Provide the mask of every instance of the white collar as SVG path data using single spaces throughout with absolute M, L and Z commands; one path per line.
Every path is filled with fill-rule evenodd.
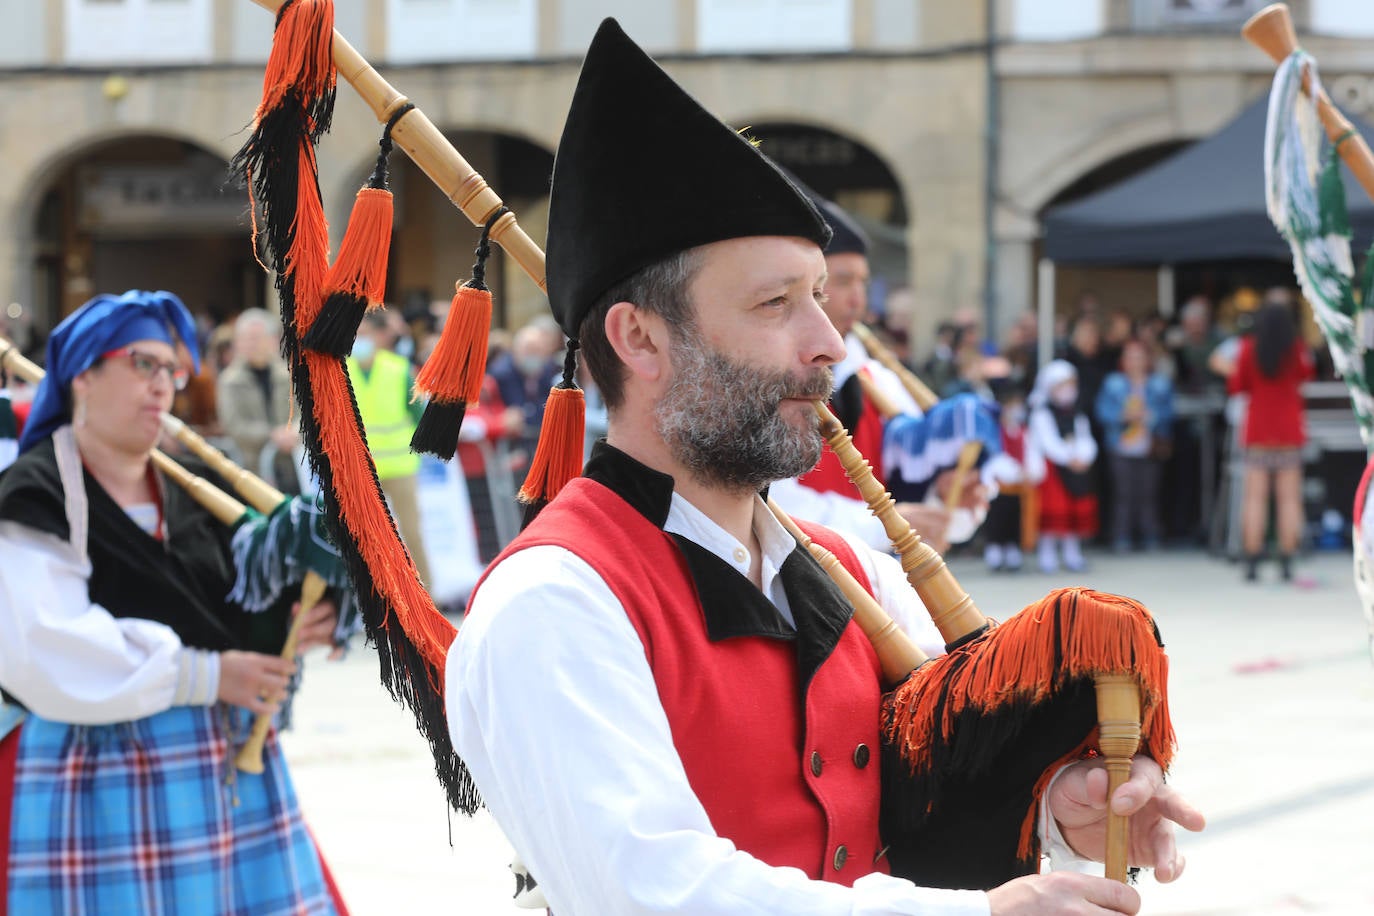
M 746 578 L 749 574 L 752 557 L 748 548 L 674 490 L 668 515 L 663 527 L 666 533 L 681 535 L 709 551 L 730 565 Z M 760 546 L 760 589 L 774 604 L 790 625 L 795 626 L 779 577 L 783 563 L 796 547 L 797 542 L 773 515 L 761 498 L 756 496 L 754 500 L 752 527 Z

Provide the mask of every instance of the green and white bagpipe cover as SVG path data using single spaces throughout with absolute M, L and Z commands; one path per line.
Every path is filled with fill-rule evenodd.
M 1298 48 L 1279 66 L 1271 89 L 1264 152 L 1267 208 L 1271 218 L 1292 249 L 1294 272 L 1328 345 L 1335 369 L 1348 385 L 1353 413 L 1368 452 L 1374 427 L 1374 401 L 1369 382 L 1374 373 L 1374 256 L 1374 248 L 1367 252 L 1357 281 L 1351 249 L 1351 229 L 1338 146 L 1353 138 L 1353 129 L 1330 143 L 1321 127 L 1314 104 L 1302 90 L 1304 72 L 1310 77 L 1311 98 L 1320 94 L 1320 83 L 1315 60 Z M 1352 512 L 1355 579 L 1374 648 L 1374 531 L 1366 521 L 1366 498 L 1371 465 L 1367 465 Z

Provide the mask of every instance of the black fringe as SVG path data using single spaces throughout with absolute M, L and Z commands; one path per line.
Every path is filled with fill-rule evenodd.
M 1096 726 L 1096 692 L 1091 677 L 1069 682 L 1042 704 L 1014 703 L 990 712 L 966 710 L 956 718 L 951 743 L 935 748 L 928 765 L 915 772 L 896 747 L 885 742 L 882 755 L 882 798 L 881 833 L 887 845 L 891 872 L 923 886 L 985 890 L 1040 869 L 1038 845 L 1024 861 L 1016 856 L 1023 820 L 1034 806 L 1033 788 L 1047 769 L 1079 746 Z
M 411 451 L 433 455 L 445 461 L 452 459 L 458 446 L 460 428 L 466 413 L 466 405 L 463 401 L 447 402 L 431 400 L 426 406 L 418 422 L 410 443 Z
M 281 106 L 297 109 L 307 118 L 306 134 L 313 146 L 331 129 L 337 91 L 337 83 L 319 96 L 300 100 L 300 92 L 295 88 L 288 90 L 287 96 L 296 96 L 297 101 L 295 105 L 287 104 Z M 278 10 L 274 23 L 274 41 L 277 28 L 295 0 L 288 0 Z
M 377 592 L 371 573 L 342 519 L 329 457 L 324 454 L 308 365 L 303 358 L 296 328 L 296 300 L 294 278 L 282 269 L 294 238 L 293 221 L 299 192 L 319 194 L 317 176 L 301 189 L 298 171 L 301 138 L 312 135 L 319 121 L 298 102 L 266 114 L 247 143 L 234 158 L 234 168 L 250 178 L 257 203 L 262 209 L 265 241 L 278 289 L 284 328 L 282 351 L 290 367 L 302 419 L 302 435 L 325 500 L 328 525 L 356 590 L 368 640 L 377 647 L 382 682 L 393 698 L 410 708 L 435 758 L 436 773 L 452 808 L 469 815 L 481 806 L 481 798 L 466 767 L 451 745 L 441 691 L 444 673 L 430 668 L 390 613 L 385 598 Z M 363 429 L 351 387 L 341 361 L 336 370 L 343 374 L 357 428 Z M 383 498 L 374 468 L 371 482 L 379 500 Z
M 381 682 L 392 697 L 413 711 L 419 731 L 428 743 L 435 760 L 435 772 L 453 809 L 469 815 L 481 807 L 481 797 L 465 766 L 452 747 L 441 688 L 445 672 L 432 670 L 391 614 L 384 598 L 377 592 L 371 572 L 341 518 L 331 466 L 322 448 L 319 425 L 315 418 L 308 366 L 302 359 L 293 366 L 293 376 L 303 420 L 302 431 L 312 468 L 318 477 L 326 503 L 326 514 L 331 534 L 339 548 L 356 589 L 368 640 L 378 651 Z M 348 373 L 339 365 L 348 389 L 355 422 L 362 427 Z M 384 498 L 373 468 L 370 482 L 379 500 Z M 390 523 L 398 544 L 401 540 L 393 518 Z M 284 312 L 289 302 L 283 290 L 282 299 Z M 289 304 L 294 311 L 294 295 Z
M 367 298 L 345 291 L 337 291 L 327 297 L 318 316 L 305 335 L 302 344 L 306 349 L 342 358 L 349 355 L 357 332 L 368 306 Z
M 523 507 L 521 530 L 528 528 L 548 504 L 548 501 L 541 498 L 526 502 L 522 501 Z
M 294 222 L 301 136 L 309 130 L 309 122 L 298 97 L 288 92 L 285 105 L 264 114 L 247 141 L 229 163 L 232 174 L 243 176 L 245 184 L 249 184 L 253 203 L 260 212 L 262 228 L 273 269 L 278 271 L 277 287 L 281 287 L 280 274 L 282 263 L 294 240 Z M 289 341 L 294 333 L 283 334 Z

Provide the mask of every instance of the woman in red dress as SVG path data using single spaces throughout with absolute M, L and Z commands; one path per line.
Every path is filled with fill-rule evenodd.
M 1285 292 L 1281 298 L 1271 294 L 1256 315 L 1253 335 L 1243 339 L 1229 383 L 1231 392 L 1249 394 L 1241 441 L 1246 453 L 1242 516 L 1242 541 L 1246 555 L 1245 580 L 1255 581 L 1269 519 L 1269 498 L 1271 487 L 1275 498 L 1280 570 L 1283 580 L 1292 579 L 1291 560 L 1298 543 L 1303 521 L 1301 450 L 1306 441 L 1303 400 L 1300 387 L 1315 374 L 1312 356 L 1299 334 L 1291 297 Z

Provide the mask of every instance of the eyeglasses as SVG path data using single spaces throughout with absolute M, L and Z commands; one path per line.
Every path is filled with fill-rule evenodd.
M 189 379 L 189 373 L 177 363 L 173 361 L 163 361 L 155 356 L 130 347 L 111 351 L 101 355 L 101 360 L 108 360 L 117 357 L 127 357 L 134 372 L 142 379 L 152 381 L 160 371 L 165 371 L 175 390 L 180 391 L 185 389 Z

